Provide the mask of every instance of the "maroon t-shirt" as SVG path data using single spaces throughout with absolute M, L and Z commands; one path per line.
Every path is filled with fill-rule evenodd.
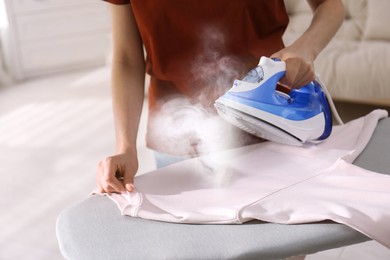
M 182 154 L 182 152 L 177 152 L 172 148 L 165 148 L 161 145 L 164 135 L 160 129 L 156 129 L 155 121 L 160 115 L 161 107 L 174 97 L 188 98 L 193 104 L 199 104 L 208 111 L 212 111 L 214 101 L 230 87 L 235 78 L 241 78 L 247 71 L 256 66 L 261 56 L 269 56 L 283 48 L 282 36 L 288 23 L 288 19 L 283 0 L 145 0 L 105 0 L 114 4 L 131 4 L 147 55 L 146 61 L 147 73 L 151 75 L 148 97 L 149 105 L 149 114 L 147 138 L 147 145 L 153 149 L 173 154 Z

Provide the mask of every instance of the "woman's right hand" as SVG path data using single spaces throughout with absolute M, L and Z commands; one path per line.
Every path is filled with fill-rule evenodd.
M 97 175 L 96 175 L 98 187 L 99 192 L 104 193 L 124 193 L 128 191 L 131 192 L 134 190 L 134 177 L 138 169 L 138 162 L 136 152 L 126 152 L 124 153 L 119 153 L 115 155 L 111 156 L 99 161 L 97 169 Z

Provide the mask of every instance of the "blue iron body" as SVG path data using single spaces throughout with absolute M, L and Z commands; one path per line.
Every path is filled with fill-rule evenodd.
M 332 117 L 331 110 L 326 95 L 323 90 L 323 88 L 318 81 L 314 81 L 298 89 L 293 89 L 287 94 L 281 92 L 276 89 L 278 82 L 285 74 L 285 62 L 262 57 L 257 67 L 251 70 L 243 80 L 235 80 L 232 88 L 215 102 L 215 106 L 219 114 L 228 121 L 250 133 L 272 141 L 293 145 L 301 145 L 305 143 L 317 143 L 323 141 L 330 135 L 332 128 Z

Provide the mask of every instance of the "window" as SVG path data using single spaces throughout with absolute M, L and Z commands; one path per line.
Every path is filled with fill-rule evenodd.
M 0 30 L 6 27 L 8 27 L 8 19 L 5 6 L 4 0 L 0 0 Z

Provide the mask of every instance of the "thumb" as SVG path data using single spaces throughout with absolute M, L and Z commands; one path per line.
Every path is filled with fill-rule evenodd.
M 123 182 L 124 185 L 127 191 L 131 192 L 134 191 L 134 175 L 128 172 L 127 172 L 124 177 Z

